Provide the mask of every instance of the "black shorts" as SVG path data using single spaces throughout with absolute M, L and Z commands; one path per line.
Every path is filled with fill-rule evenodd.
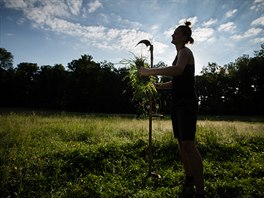
M 195 137 L 196 129 L 197 116 L 198 110 L 198 105 L 195 103 L 187 103 L 189 104 L 177 105 L 172 107 L 171 117 L 174 135 L 174 137 L 178 139 L 179 141 L 190 140 L 194 141 Z

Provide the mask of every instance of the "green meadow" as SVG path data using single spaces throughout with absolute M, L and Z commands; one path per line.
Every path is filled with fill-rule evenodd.
M 184 176 L 183 169 L 178 153 L 177 142 L 173 137 L 171 123 L 169 118 L 154 118 L 153 123 L 153 155 L 154 163 L 153 170 L 162 176 L 159 180 L 150 178 L 143 182 L 148 172 L 148 119 L 136 119 L 132 117 L 118 116 L 74 114 L 61 113 L 57 114 L 21 113 L 2 113 L 0 117 L 0 191 L 1 197 L 137 197 L 180 197 L 181 185 Z M 259 121 L 221 121 L 204 119 L 198 121 L 196 142 L 204 161 L 204 171 L 206 190 L 210 197 L 264 197 L 264 123 Z

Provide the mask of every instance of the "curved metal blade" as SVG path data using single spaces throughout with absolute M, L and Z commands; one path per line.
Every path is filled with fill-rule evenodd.
M 151 44 L 149 40 L 141 40 L 136 46 L 139 44 L 143 43 L 144 44 L 147 46 L 151 46 Z

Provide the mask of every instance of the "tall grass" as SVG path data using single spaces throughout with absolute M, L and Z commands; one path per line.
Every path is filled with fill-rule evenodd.
M 0 174 L 1 178 L 0 193 L 3 197 L 179 197 L 181 189 L 180 183 L 184 176 L 182 166 L 178 155 L 177 142 L 173 137 L 170 119 L 154 119 L 153 124 L 154 170 L 163 177 L 159 180 L 147 180 L 146 184 L 142 182 L 147 175 L 148 167 L 147 153 L 148 133 L 148 119 L 137 119 L 115 116 L 75 115 L 59 114 L 47 115 L 15 113 L 0 115 Z M 263 197 L 264 181 L 263 161 L 264 135 L 264 123 L 217 121 L 199 121 L 197 125 L 197 135 L 196 142 L 204 160 L 205 183 L 210 197 Z

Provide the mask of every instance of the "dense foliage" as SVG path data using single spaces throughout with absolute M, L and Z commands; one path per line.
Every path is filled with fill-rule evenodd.
M 82 55 L 81 58 L 71 61 L 66 68 L 62 65 L 58 64 L 53 66 L 47 65 L 39 66 L 35 63 L 29 63 L 25 62 L 13 67 L 13 55 L 5 49 L 1 48 L 0 53 L 0 88 L 1 92 L 0 103 L 0 107 L 23 107 L 52 109 L 70 111 L 100 112 L 103 113 L 135 113 L 138 109 L 137 105 L 144 106 L 142 101 L 146 101 L 144 94 L 144 90 L 154 90 L 153 84 L 144 84 L 144 80 L 137 78 L 137 72 L 135 67 L 131 64 L 127 67 L 121 67 L 118 69 L 111 63 L 106 61 L 98 63 L 93 60 L 92 56 L 88 55 Z M 260 50 L 255 52 L 253 58 L 246 55 L 241 56 L 231 63 L 221 66 L 216 63 L 210 63 L 202 69 L 201 75 L 196 76 L 196 86 L 200 107 L 200 113 L 213 114 L 264 114 L 264 104 L 262 101 L 264 97 L 264 44 L 262 44 Z M 169 113 L 170 105 L 170 91 L 159 92 L 160 96 L 159 100 L 160 110 L 165 113 Z M 165 66 L 165 63 L 158 63 L 156 67 Z M 169 78 L 162 78 L 161 81 L 165 81 Z M 131 100 L 136 95 L 138 99 Z M 137 59 L 131 61 L 136 63 Z M 131 78 L 124 78 L 127 76 L 133 77 Z
M 53 66 L 45 65 L 40 67 L 34 63 L 20 63 L 14 68 L 10 68 L 6 69 L 0 66 L 0 88 L 1 92 L 0 105 L 3 107 L 19 107 L 40 108 L 60 110 L 93 112 L 116 113 L 127 113 L 133 110 L 130 100 L 131 96 L 130 92 L 127 88 L 128 81 L 123 81 L 129 70 L 125 68 L 116 69 L 113 64 L 105 61 L 98 63 L 93 60 L 91 56 L 87 55 L 83 55 L 80 59 L 74 60 L 68 64 L 67 68 L 58 64 Z M 122 92 L 127 89 L 126 93 Z
M 221 67 L 215 63 L 209 63 L 208 66 L 203 68 L 201 76 L 197 76 L 197 89 L 200 101 L 200 108 L 202 112 L 206 112 L 226 114 L 264 114 L 264 104 L 262 101 L 264 97 L 264 44 L 263 44 L 260 51 L 256 51 L 254 57 L 249 57 L 248 55 L 244 55 L 236 59 L 235 63 L 230 63 Z

